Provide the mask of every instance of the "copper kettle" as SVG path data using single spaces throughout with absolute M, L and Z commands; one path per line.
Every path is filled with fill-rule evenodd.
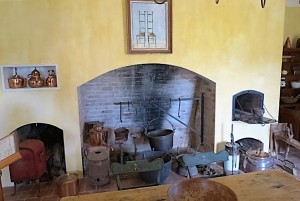
M 29 80 L 28 78 L 28 85 L 33 88 L 42 87 L 44 86 L 44 81 L 40 74 L 40 72 L 35 68 L 28 76 Z
M 48 76 L 46 80 L 46 86 L 51 87 L 57 87 L 57 78 L 55 74 L 55 71 L 53 70 L 48 70 Z
M 18 75 L 17 70 L 17 68 L 15 68 L 15 75 L 12 77 L 8 78 L 8 83 L 10 88 L 21 88 L 25 87 L 26 83 L 25 84 L 25 79 Z

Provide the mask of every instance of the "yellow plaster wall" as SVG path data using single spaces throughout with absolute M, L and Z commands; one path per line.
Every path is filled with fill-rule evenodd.
M 218 143 L 229 140 L 231 128 L 231 107 L 233 94 L 248 89 L 258 90 L 265 94 L 265 104 L 271 114 L 277 119 L 280 79 L 280 74 L 284 16 L 284 0 L 275 0 L 267 3 L 266 7 L 262 9 L 259 1 L 247 0 L 239 0 L 221 1 L 217 6 L 213 0 L 209 1 L 190 0 L 186 1 L 173 0 L 173 54 L 158 54 L 128 55 L 126 47 L 126 0 L 0 0 L 0 64 L 41 64 L 54 63 L 59 64 L 60 90 L 52 91 L 0 92 L 0 137 L 4 136 L 21 125 L 34 122 L 43 122 L 55 125 L 63 129 L 66 151 L 67 167 L 68 171 L 81 170 L 79 121 L 77 97 L 77 87 L 98 75 L 117 68 L 133 64 L 150 62 L 177 65 L 191 70 L 216 82 L 216 110 L 215 133 L 216 148 Z M 3 176 L 3 185 L 10 185 L 7 168 Z
M 284 28 L 284 32 L 283 45 L 287 38 L 289 36 L 292 44 L 292 47 L 296 47 L 296 43 L 298 38 L 300 38 L 300 28 L 299 24 L 300 18 L 300 7 L 286 7 L 285 13 Z

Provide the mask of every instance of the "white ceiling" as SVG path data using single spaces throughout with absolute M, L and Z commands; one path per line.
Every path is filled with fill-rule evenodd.
M 286 6 L 287 7 L 300 7 L 300 3 L 299 2 L 300 0 L 285 0 Z M 266 4 L 270 2 L 271 3 L 270 1 L 266 1 Z

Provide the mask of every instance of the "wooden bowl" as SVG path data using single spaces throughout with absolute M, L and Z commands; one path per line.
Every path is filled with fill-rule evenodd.
M 210 180 L 202 178 L 194 178 L 192 179 L 182 180 L 173 184 L 169 189 L 168 192 L 168 197 L 170 201 L 206 201 L 236 201 L 238 200 L 235 193 L 228 187 L 220 183 Z

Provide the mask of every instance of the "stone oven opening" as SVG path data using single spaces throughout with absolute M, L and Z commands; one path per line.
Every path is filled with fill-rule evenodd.
M 81 132 L 83 169 L 85 173 L 87 161 L 86 153 L 100 146 L 106 146 L 114 150 L 109 152 L 118 154 L 122 151 L 124 157 L 136 156 L 151 149 L 146 133 L 154 129 L 174 129 L 173 150 L 180 152 L 189 149 L 200 151 L 214 151 L 215 101 L 215 83 L 207 78 L 178 66 L 150 63 L 152 64 L 140 64 L 122 67 L 98 76 L 78 87 L 78 92 L 79 112 Z M 97 145 L 93 144 L 95 135 L 91 130 L 94 124 L 99 124 L 103 124 L 103 128 L 107 134 L 106 140 L 100 139 L 101 142 Z M 118 128 L 128 128 L 128 139 L 120 144 L 115 135 Z M 112 155 L 111 160 L 117 160 Z M 137 137 L 136 133 L 140 133 Z
M 17 135 L 19 143 L 20 143 L 27 139 L 36 139 L 41 140 L 44 144 L 46 152 L 47 166 L 48 174 L 43 176 L 39 179 L 42 181 L 48 181 L 49 179 L 53 179 L 61 175 L 66 173 L 65 153 L 64 149 L 63 130 L 55 126 L 49 124 L 43 123 L 32 123 L 21 126 L 14 131 Z
M 272 119 L 271 119 L 264 117 L 265 110 L 264 103 L 264 94 L 260 92 L 253 90 L 246 90 L 238 93 L 233 96 L 232 107 L 232 120 L 235 121 L 241 121 L 252 124 L 257 124 L 272 123 L 276 122 Z

